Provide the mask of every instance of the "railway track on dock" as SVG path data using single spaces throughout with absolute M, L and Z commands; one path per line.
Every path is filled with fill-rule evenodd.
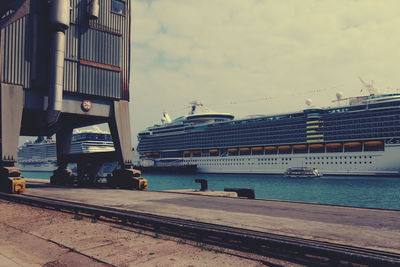
M 19 203 L 81 215 L 133 227 L 173 236 L 207 244 L 260 255 L 292 261 L 307 265 L 318 266 L 400 266 L 400 254 L 352 246 L 331 243 L 281 235 L 208 223 L 163 216 L 146 213 L 74 202 L 29 195 L 12 195 L 0 192 L 0 198 Z

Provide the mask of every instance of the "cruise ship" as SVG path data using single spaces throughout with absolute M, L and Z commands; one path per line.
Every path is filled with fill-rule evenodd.
M 335 107 L 321 108 L 309 106 L 303 110 L 293 113 L 237 119 L 232 114 L 211 112 L 198 102 L 193 102 L 189 114 L 171 121 L 168 115 L 164 114 L 161 125 L 155 125 L 138 134 L 138 150 L 142 164 L 162 166 L 196 165 L 199 173 L 229 173 L 282 174 L 289 168 L 296 166 L 318 169 L 323 175 L 381 175 L 400 176 L 400 94 L 382 94 L 378 93 L 344 99 L 341 93 L 337 93 L 337 100 L 340 104 Z
M 34 141 L 28 141 L 18 149 L 18 158 L 17 167 L 24 171 L 53 171 L 57 168 L 56 143 L 54 139 L 46 139 L 43 137 L 38 137 L 38 139 Z M 78 129 L 74 131 L 72 138 L 71 149 L 70 154 L 77 154 L 99 152 L 105 152 L 114 151 L 114 147 L 110 132 L 101 131 L 98 127 L 93 127 L 92 129 L 80 130 Z

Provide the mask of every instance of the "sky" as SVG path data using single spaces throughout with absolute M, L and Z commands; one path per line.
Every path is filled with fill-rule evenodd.
M 313 106 L 323 107 L 337 105 L 331 101 L 336 99 L 336 92 L 341 91 L 345 97 L 367 94 L 358 77 L 369 83 L 373 80 L 376 86 L 385 92 L 399 92 L 400 84 L 400 1 L 394 0 L 377 1 L 371 0 L 209 0 L 133 0 L 132 20 L 133 54 L 131 61 L 131 95 L 133 144 L 137 145 L 137 133 L 154 124 L 159 124 L 163 111 L 168 112 L 172 119 L 188 113 L 189 102 L 197 99 L 214 111 L 232 113 L 238 118 L 258 114 L 275 114 L 301 110 L 306 108 L 305 99 L 311 99 Z
M 373 81 L 383 92 L 399 93 L 400 83 L 400 1 L 395 0 L 179 0 L 130 0 L 133 4 L 132 14 L 131 89 L 131 124 L 133 145 L 137 147 L 137 134 L 149 126 L 161 123 L 162 112 L 167 112 L 172 119 L 187 114 L 190 101 L 198 100 L 215 112 L 232 113 L 237 118 L 263 114 L 267 115 L 297 111 L 307 108 L 305 101 L 311 98 L 313 106 L 326 107 L 335 105 L 336 93 L 341 91 L 345 97 L 367 95 L 358 77 L 369 83 Z M 21 138 L 20 144 L 27 138 Z

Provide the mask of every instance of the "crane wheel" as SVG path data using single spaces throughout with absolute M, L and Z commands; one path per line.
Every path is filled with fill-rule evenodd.
M 109 179 L 109 184 L 110 186 L 115 188 L 130 189 L 143 190 L 147 190 L 148 186 L 148 184 L 147 179 L 141 177 L 141 171 L 134 169 L 115 169 Z
M 18 168 L 14 167 L 0 167 L 0 191 L 8 193 L 21 194 L 25 191 L 26 187 L 26 183 L 24 179 L 23 179 L 21 175 L 21 171 Z

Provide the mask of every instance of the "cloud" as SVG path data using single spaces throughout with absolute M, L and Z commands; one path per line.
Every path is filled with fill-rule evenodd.
M 327 105 L 339 89 L 349 96 L 359 93 L 360 87 L 357 76 L 362 75 L 368 80 L 374 79 L 378 85 L 395 87 L 400 84 L 399 69 L 400 18 L 397 14 L 400 6 L 399 1 L 353 0 L 324 1 L 314 0 L 260 1 L 226 0 L 186 0 L 160 1 L 135 1 L 133 7 L 133 39 L 134 43 L 133 74 L 133 99 L 134 121 L 132 126 L 135 133 L 158 121 L 163 110 L 178 110 L 171 116 L 183 114 L 182 110 L 192 99 L 202 99 L 205 104 L 210 103 L 215 111 L 229 111 L 242 116 L 253 113 L 285 112 L 291 109 L 304 109 L 304 99 L 311 97 L 317 105 Z M 231 101 L 247 103 L 246 100 L 268 97 L 274 97 L 274 101 L 263 101 L 246 104 L 228 105 Z M 320 94 L 310 95 L 309 90 L 323 89 Z M 300 96 L 289 97 L 295 93 Z M 335 88 L 330 91 L 325 88 Z

